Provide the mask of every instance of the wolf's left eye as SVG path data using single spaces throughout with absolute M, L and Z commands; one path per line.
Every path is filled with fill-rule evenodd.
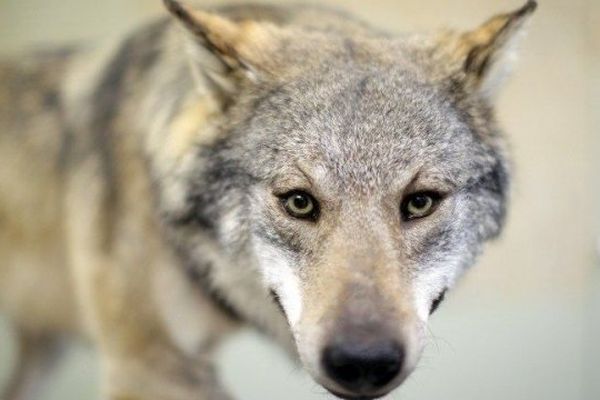
M 310 219 L 315 220 L 318 216 L 319 209 L 318 208 L 318 204 L 314 198 L 308 193 L 301 191 L 294 191 L 281 196 L 286 211 L 293 217 L 301 219 Z
M 409 195 L 402 203 L 401 210 L 403 219 L 408 220 L 426 217 L 434 211 L 441 198 L 440 194 L 433 192 L 420 192 Z

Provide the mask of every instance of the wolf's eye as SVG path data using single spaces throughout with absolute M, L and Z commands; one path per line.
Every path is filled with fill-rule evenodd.
M 408 220 L 426 217 L 432 213 L 435 209 L 435 207 L 441 198 L 439 194 L 432 192 L 419 192 L 410 195 L 404 200 L 401 206 L 401 212 L 404 219 Z
M 308 193 L 301 191 L 294 191 L 282 196 L 282 200 L 285 208 L 288 213 L 295 218 L 308 219 L 316 219 L 318 215 L 318 205 L 315 199 Z

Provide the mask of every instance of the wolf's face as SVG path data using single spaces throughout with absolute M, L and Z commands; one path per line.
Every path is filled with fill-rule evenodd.
M 244 167 L 256 180 L 245 200 L 253 249 L 266 283 L 286 314 L 305 365 L 322 384 L 339 394 L 382 395 L 401 382 L 414 367 L 422 349 L 425 323 L 447 290 L 472 261 L 483 241 L 498 232 L 504 212 L 507 173 L 504 160 L 497 149 L 481 140 L 480 133 L 443 92 L 419 80 L 403 69 L 348 69 L 319 72 L 319 80 L 307 79 L 284 84 L 259 103 L 255 116 L 244 129 L 242 145 L 251 156 Z
M 278 44 L 268 44 L 253 53 L 247 43 L 233 56 L 251 77 L 244 85 L 246 92 L 232 108 L 227 137 L 212 148 L 212 176 L 227 177 L 228 183 L 220 188 L 224 208 L 217 224 L 244 230 L 242 243 L 257 265 L 266 292 L 274 298 L 288 322 L 302 362 L 315 379 L 333 393 L 346 398 L 373 398 L 385 395 L 403 381 L 415 367 L 424 346 L 424 332 L 429 317 L 466 268 L 470 266 L 486 240 L 498 234 L 504 217 L 509 173 L 502 140 L 494 124 L 490 104 L 498 60 L 534 5 L 530 2 L 524 9 L 492 19 L 477 31 L 462 35 L 447 33 L 441 41 L 437 36 L 399 40 L 376 37 L 355 39 L 342 35 L 319 35 L 291 42 L 288 34 L 270 26 L 263 31 L 255 26 L 244 36 L 265 38 L 272 34 L 287 38 Z M 213 16 L 195 13 L 183 15 L 184 22 L 210 26 Z M 212 37 L 203 30 L 202 37 L 218 47 L 223 40 Z M 272 56 L 262 66 L 251 57 L 264 57 L 265 53 Z M 289 59 L 304 60 L 290 66 Z M 235 24 L 224 20 L 230 30 Z

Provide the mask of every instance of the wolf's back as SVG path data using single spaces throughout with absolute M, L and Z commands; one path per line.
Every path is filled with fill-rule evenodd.
M 61 50 L 53 53 L 31 56 L 15 61 L 0 62 L 0 206 L 1 235 L 5 235 L 7 230 L 16 229 L 23 234 L 32 230 L 46 229 L 55 224 L 59 207 L 58 196 L 62 183 L 60 179 L 61 159 L 65 149 L 67 131 L 60 88 L 62 84 L 67 64 L 73 52 Z
M 73 54 L 71 50 L 59 50 L 42 54 L 31 55 L 16 61 L 0 61 L 0 260 L 0 308 L 10 314 L 19 313 L 22 325 L 37 325 L 44 321 L 49 325 L 72 325 L 68 314 L 73 315 L 67 277 L 63 270 L 66 266 L 64 249 L 63 188 L 65 184 L 62 171 L 68 132 L 66 125 L 60 88 L 63 81 L 67 65 Z

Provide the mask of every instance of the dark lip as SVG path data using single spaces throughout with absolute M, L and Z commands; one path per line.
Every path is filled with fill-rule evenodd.
M 374 395 L 369 396 L 367 395 L 349 395 L 340 393 L 330 389 L 328 388 L 324 388 L 328 391 L 333 395 L 341 399 L 346 400 L 375 400 L 383 397 L 387 395 L 389 393 L 385 393 Z
M 283 316 L 287 318 L 287 315 L 285 310 L 281 302 L 280 297 L 277 292 L 273 289 L 270 289 L 269 293 L 273 301 L 283 315 Z

